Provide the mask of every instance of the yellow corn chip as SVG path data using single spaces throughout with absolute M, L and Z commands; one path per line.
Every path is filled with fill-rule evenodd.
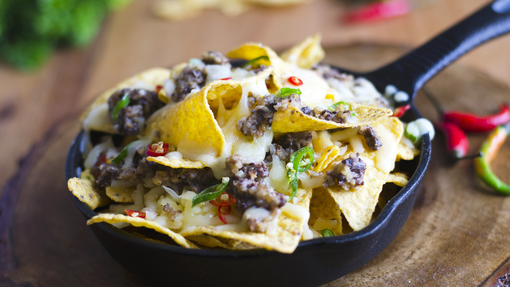
M 320 44 L 321 38 L 320 34 L 315 36 L 309 37 L 299 44 L 286 51 L 281 54 L 281 59 L 289 63 L 295 64 L 299 67 L 305 69 L 310 69 L 314 65 L 318 63 L 325 57 L 325 53 Z
M 420 151 L 417 149 L 413 147 L 410 147 L 402 143 L 399 143 L 397 147 L 397 154 L 396 161 L 405 160 L 412 160 L 415 156 L 419 155 Z
M 167 228 L 160 225 L 155 222 L 136 217 L 134 217 L 118 214 L 112 214 L 104 213 L 93 217 L 87 221 L 87 225 L 91 225 L 95 223 L 105 222 L 110 224 L 123 222 L 128 223 L 134 226 L 139 227 L 145 227 L 156 231 L 163 234 L 167 235 L 173 239 L 176 243 L 184 247 L 198 249 L 198 247 L 194 244 L 179 234 L 174 232 Z
M 98 189 L 94 187 L 92 180 L 85 179 L 72 178 L 68 180 L 68 189 L 81 201 L 85 203 L 93 210 L 99 207 L 106 206 L 112 203 L 112 202 L 106 195 L 104 190 Z
M 297 202 L 293 203 L 287 203 L 282 209 L 282 213 L 278 219 L 278 224 L 277 231 L 273 234 L 250 232 L 243 232 L 223 230 L 219 228 L 211 227 L 199 227 L 195 229 L 187 231 L 183 231 L 181 234 L 186 237 L 197 235 L 209 235 L 220 238 L 226 238 L 249 244 L 260 248 L 261 247 L 270 250 L 275 250 L 284 253 L 292 253 L 298 245 L 304 231 L 305 224 L 308 224 L 309 215 L 308 210 L 312 193 L 312 189 L 298 189 L 298 193 L 296 196 Z M 306 213 L 305 217 L 300 215 L 296 216 L 296 213 Z
M 338 155 L 340 150 L 338 146 L 334 145 L 328 147 L 325 152 L 322 153 L 321 157 L 317 163 L 317 164 L 314 169 L 317 172 L 322 172 Z
M 106 195 L 111 199 L 116 202 L 126 203 L 133 202 L 133 200 L 131 196 L 132 192 L 136 189 L 136 186 L 129 187 L 123 188 L 118 188 L 109 186 L 105 188 L 106 190 Z
M 164 156 L 160 156 L 158 157 L 147 157 L 147 161 L 155 162 L 162 165 L 173 168 L 190 168 L 197 169 L 204 168 L 204 166 L 201 162 L 188 160 L 186 159 L 170 159 Z
M 324 188 L 314 188 L 310 204 L 310 216 L 309 225 L 313 227 L 317 220 L 322 220 L 327 221 L 336 220 L 336 226 L 328 228 L 336 235 L 342 235 L 342 220 L 341 211 L 338 205 L 332 197 L 330 193 Z
M 396 185 L 401 187 L 405 186 L 408 182 L 408 176 L 405 174 L 397 172 L 388 174 L 386 181 L 387 182 L 393 183 Z
M 296 107 L 291 107 L 284 111 L 279 111 L 275 113 L 273 120 L 272 128 L 275 133 L 291 133 L 307 131 L 317 131 L 331 129 L 354 127 L 371 124 L 385 117 L 389 117 L 392 113 L 392 111 L 388 109 L 361 105 L 350 102 L 351 110 L 355 111 L 358 116 L 356 117 L 357 121 L 356 123 L 335 123 L 337 122 L 323 120 L 304 114 L 301 110 Z

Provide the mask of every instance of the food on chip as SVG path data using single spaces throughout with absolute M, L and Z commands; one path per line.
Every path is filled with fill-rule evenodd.
M 410 175 L 395 168 L 398 160 L 412 160 L 419 152 L 410 141 L 403 137 L 405 124 L 392 115 L 391 102 L 379 93 L 369 81 L 339 72 L 330 66 L 319 63 L 324 55 L 319 36 L 313 36 L 279 56 L 270 48 L 257 43 L 247 43 L 225 54 L 213 50 L 170 69 L 156 68 L 142 72 L 102 94 L 83 115 L 82 123 L 87 137 L 82 177 L 69 180 L 68 187 L 75 196 L 99 213 L 87 223 L 107 222 L 121 228 L 128 226 L 151 229 L 168 236 L 176 244 L 189 248 L 226 248 L 236 250 L 262 248 L 292 254 L 300 241 L 325 236 L 335 236 L 362 229 L 368 225 L 384 203 L 381 193 L 385 184 L 405 185 Z

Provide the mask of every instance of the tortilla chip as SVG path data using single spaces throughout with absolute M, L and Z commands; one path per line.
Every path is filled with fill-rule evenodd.
M 105 188 L 106 190 L 106 195 L 111 199 L 116 202 L 124 203 L 128 203 L 133 202 L 133 200 L 131 196 L 132 192 L 136 189 L 136 186 L 129 187 L 123 188 L 117 188 L 109 186 Z
M 72 178 L 68 180 L 68 188 L 72 193 L 75 196 L 81 201 L 85 203 L 93 210 L 99 207 L 106 206 L 112 203 L 112 202 L 106 195 L 105 191 L 94 187 L 92 180 L 86 179 Z
M 333 145 L 329 147 L 322 153 L 321 157 L 317 162 L 317 164 L 314 169 L 315 172 L 321 172 L 328 167 L 328 166 L 338 155 L 340 150 L 338 146 L 334 145 Z
M 420 150 L 413 147 L 410 147 L 400 142 L 399 141 L 397 148 L 397 154 L 396 161 L 405 160 L 411 160 L 416 156 L 420 154 Z
M 210 154 L 216 157 L 220 155 L 225 143 L 225 138 L 208 103 L 207 94 L 212 85 L 208 85 L 198 92 L 194 94 L 189 95 L 186 99 L 174 106 L 167 106 L 152 119 L 147 124 L 147 135 L 156 130 L 160 132 L 161 136 L 160 139 L 178 148 L 180 152 L 182 147 L 192 152 L 196 152 L 200 151 L 200 154 Z
M 292 253 L 297 247 L 302 236 L 305 226 L 308 222 L 308 218 L 295 218 L 284 210 L 290 207 L 290 204 L 298 205 L 304 210 L 308 210 L 312 193 L 312 189 L 298 189 L 298 194 L 296 195 L 294 203 L 287 203 L 282 209 L 282 213 L 279 217 L 277 231 L 273 234 L 249 232 L 240 232 L 223 230 L 213 227 L 201 227 L 188 231 L 183 231 L 181 234 L 186 237 L 197 235 L 210 235 L 221 239 L 226 238 L 235 240 L 244 243 L 269 250 L 275 250 L 284 253 Z
M 213 248 L 216 247 L 220 247 L 225 249 L 236 250 L 245 250 L 254 249 L 258 248 L 258 247 L 239 241 L 227 238 L 219 238 L 208 235 L 196 235 L 185 237 L 188 239 L 200 245 Z
M 314 188 L 310 204 L 310 216 L 309 225 L 313 226 L 317 219 L 329 220 L 333 219 L 337 221 L 337 226 L 331 229 L 335 235 L 342 235 L 342 220 L 341 211 L 338 205 L 332 197 L 330 193 L 324 188 Z
M 355 190 L 344 190 L 338 186 L 331 187 L 327 189 L 338 205 L 352 229 L 355 231 L 361 230 L 369 224 L 378 201 L 378 198 L 387 175 L 373 166 L 367 166 L 364 178 L 364 185 Z
M 406 174 L 398 172 L 394 172 L 396 173 L 389 173 L 386 179 L 387 184 L 389 182 L 401 187 L 405 186 L 408 182 L 408 177 Z
M 325 57 L 325 53 L 320 44 L 321 40 L 321 35 L 314 35 L 316 36 L 309 37 L 299 44 L 286 51 L 281 54 L 281 59 L 289 63 L 295 64 L 299 67 L 305 69 L 310 69 L 314 65 L 318 63 Z
M 204 166 L 201 162 L 188 160 L 189 159 L 170 159 L 164 156 L 153 157 L 149 156 L 148 158 L 147 156 L 147 161 L 155 162 L 162 165 L 173 168 L 184 168 L 197 169 L 204 168 Z
M 80 119 L 83 126 L 98 131 L 115 134 L 116 133 L 113 127 L 113 121 L 109 119 L 107 102 L 109 98 L 114 92 L 121 89 L 134 87 L 139 88 L 148 88 L 154 90 L 157 85 L 162 85 L 164 81 L 170 77 L 170 70 L 163 68 L 154 68 L 142 72 L 117 84 L 114 88 L 108 90 L 102 93 L 82 115 Z M 88 126 L 86 121 L 90 113 L 92 112 L 94 117 L 101 117 L 103 120 L 91 122 L 90 120 Z
M 382 118 L 374 127 L 381 137 L 384 131 L 385 135 L 381 138 L 386 141 L 380 149 L 376 151 L 372 151 L 367 149 L 361 155 L 364 161 L 373 161 L 367 164 L 364 179 L 364 185 L 352 190 L 344 190 L 338 186 L 329 187 L 328 190 L 339 206 L 352 229 L 356 231 L 365 227 L 369 224 L 378 201 L 379 194 L 381 193 L 383 184 L 385 184 L 389 173 L 393 168 L 387 164 L 389 162 L 393 164 L 397 153 L 396 149 L 403 133 L 403 126 L 399 119 L 392 117 L 388 118 Z M 337 158 L 328 168 L 329 170 L 337 162 L 351 156 L 348 152 L 342 156 Z
M 171 230 L 156 223 L 151 221 L 136 217 L 134 217 L 118 214 L 112 214 L 104 213 L 93 217 L 87 221 L 87 225 L 91 225 L 95 223 L 105 222 L 112 224 L 121 222 L 130 224 L 137 227 L 145 227 L 156 231 L 163 234 L 167 235 L 173 239 L 176 243 L 184 247 L 188 248 L 199 249 L 196 245 L 186 239 L 181 235 L 172 231 Z
M 296 107 L 291 107 L 284 111 L 280 111 L 276 112 L 273 119 L 272 128 L 275 133 L 293 133 L 307 131 L 317 131 L 331 129 L 355 127 L 364 125 L 371 124 L 383 118 L 391 116 L 392 111 L 388 109 L 361 105 L 353 103 L 350 103 L 351 109 L 357 113 L 357 123 L 338 123 L 331 121 L 322 120 L 305 114 L 299 109 Z

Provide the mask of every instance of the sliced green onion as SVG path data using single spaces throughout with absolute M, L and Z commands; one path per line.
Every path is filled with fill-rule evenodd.
M 91 180 L 91 177 L 87 175 L 88 176 L 85 176 L 86 179 Z
M 333 237 L 334 235 L 334 233 L 329 229 L 325 229 L 321 231 L 322 236 L 325 237 Z
M 209 187 L 205 189 L 194 197 L 192 200 L 192 207 L 193 207 L 203 202 L 213 200 L 215 199 L 223 193 L 228 185 L 229 179 L 228 177 L 223 177 L 222 179 L 222 183 Z
M 291 196 L 289 197 L 288 201 L 292 200 L 297 193 L 298 185 L 298 173 L 302 172 L 306 172 L 312 165 L 314 160 L 314 150 L 310 147 L 304 147 L 299 150 L 291 154 L 290 161 L 292 168 L 288 170 L 289 184 L 292 190 Z
M 342 103 L 345 107 L 346 105 L 347 110 L 350 110 L 350 108 L 349 104 L 344 101 L 340 101 L 328 107 L 329 110 L 332 111 L 336 110 Z
M 263 59 L 264 60 L 269 61 L 269 60 L 268 56 L 259 56 L 261 57 L 257 57 L 249 61 L 242 66 L 242 68 L 244 68 L 250 65 L 252 65 L 258 61 Z
M 129 143 L 112 161 L 112 162 L 116 164 L 120 164 L 123 159 L 127 156 L 128 152 L 128 148 L 130 147 L 132 143 Z
M 405 137 L 412 141 L 414 143 L 416 143 L 421 136 L 421 133 L 419 127 L 415 122 L 410 122 L 412 123 L 407 124 L 404 134 L 405 134 Z
M 129 96 L 129 92 L 125 93 L 121 100 L 120 100 L 114 108 L 112 112 L 112 117 L 115 122 L 118 119 L 118 115 L 121 110 L 129 105 L 130 101 Z
M 278 98 L 282 98 L 292 95 L 290 94 L 294 94 L 301 95 L 302 94 L 301 90 L 296 88 L 297 89 L 289 88 L 282 88 L 276 92 L 275 96 L 280 97 Z

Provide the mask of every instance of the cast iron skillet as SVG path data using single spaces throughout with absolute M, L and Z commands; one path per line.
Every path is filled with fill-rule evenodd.
M 387 204 L 376 219 L 367 227 L 360 231 L 341 236 L 322 238 L 301 242 L 293 254 L 282 254 L 274 251 L 258 250 L 241 251 L 219 250 L 194 250 L 145 240 L 105 223 L 95 224 L 90 226 L 106 249 L 118 262 L 132 272 L 150 281 L 163 285 L 192 285 L 213 284 L 255 286 L 267 285 L 278 286 L 297 286 L 318 285 L 331 281 L 351 272 L 363 265 L 380 253 L 395 237 L 409 216 L 428 165 L 431 153 L 431 142 L 426 134 L 421 140 L 421 155 L 416 165 L 408 170 L 415 170 L 407 185 L 398 192 Z M 369 73 L 363 74 L 349 72 L 357 76 L 363 76 L 372 82 L 382 92 L 387 84 L 392 84 L 411 95 L 408 101 L 399 105 L 413 104 L 413 98 L 422 85 L 443 68 L 468 51 L 486 41 L 510 31 L 510 0 L 499 0 L 490 4 L 422 46 L 391 64 Z M 67 159 L 66 178 L 78 177 L 83 165 L 82 152 L 83 130 L 73 142 Z M 87 220 L 97 214 L 73 196 L 73 200 Z M 421 117 L 413 105 L 402 120 L 411 121 Z

